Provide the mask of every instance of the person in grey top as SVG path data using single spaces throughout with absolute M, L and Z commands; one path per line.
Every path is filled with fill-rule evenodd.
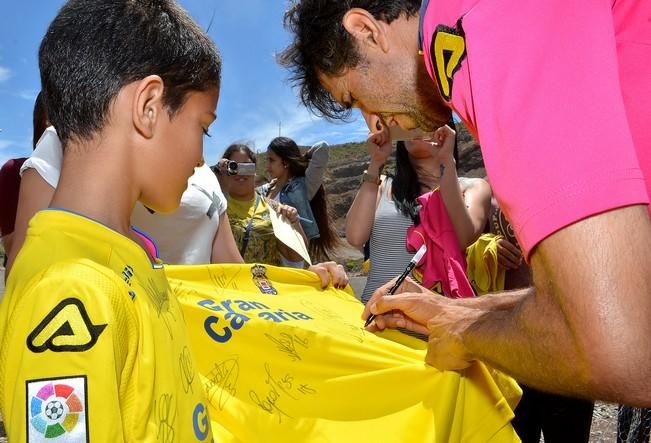
M 364 115 L 371 132 L 367 140 L 370 162 L 361 186 L 346 217 L 346 239 L 353 246 L 361 249 L 366 242 L 370 241 L 370 273 L 361 298 L 365 304 L 376 289 L 401 273 L 413 255 L 406 251 L 406 232 L 411 224 L 419 224 L 416 197 L 439 187 L 460 246 L 464 250 L 480 236 L 486 223 L 490 207 L 491 189 L 484 179 L 457 178 L 456 163 L 453 152 L 446 152 L 434 143 L 425 140 L 401 141 L 397 142 L 396 177 L 381 179 L 380 172 L 392 149 L 392 144 L 388 129 L 383 126 L 377 117 Z

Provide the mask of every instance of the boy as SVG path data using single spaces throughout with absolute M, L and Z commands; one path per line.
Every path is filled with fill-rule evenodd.
M 57 129 L 63 145 L 64 155 L 60 180 L 49 209 L 40 212 L 31 220 L 26 239 L 8 281 L 6 295 L 0 307 L 0 402 L 11 442 L 28 441 L 211 441 L 211 431 L 200 380 L 195 371 L 180 307 L 170 290 L 153 242 L 129 226 L 129 217 L 137 200 L 157 211 L 168 212 L 176 208 L 194 167 L 202 161 L 202 137 L 214 119 L 219 90 L 221 62 L 218 52 L 206 34 L 171 0 L 72 0 L 66 3 L 49 27 L 39 51 L 42 88 L 50 120 Z

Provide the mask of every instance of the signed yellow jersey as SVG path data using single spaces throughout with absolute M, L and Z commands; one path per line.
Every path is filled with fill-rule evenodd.
M 477 363 L 462 372 L 440 371 L 424 363 L 426 342 L 392 331 L 376 335 L 365 331 L 361 317 L 363 306 L 348 293 L 331 288 L 321 291 L 319 277 L 308 271 L 259 265 L 167 266 L 170 285 L 182 306 L 197 364 L 206 392 L 213 432 L 217 441 L 230 442 L 441 442 L 508 442 L 519 441 L 510 423 L 521 391 L 513 380 Z
M 152 262 L 142 248 L 126 237 L 90 219 L 60 210 L 44 210 L 32 219 L 25 244 L 18 257 L 7 282 L 7 291 L 0 308 L 0 402 L 10 442 L 155 442 L 212 441 L 212 436 L 204 394 L 189 345 L 184 318 L 178 302 L 170 290 L 163 267 L 157 262 Z

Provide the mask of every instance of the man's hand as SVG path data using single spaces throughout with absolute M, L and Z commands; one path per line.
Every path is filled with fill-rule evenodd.
M 309 267 L 308 270 L 314 272 L 320 277 L 323 289 L 327 288 L 331 281 L 334 287 L 338 289 L 344 289 L 348 284 L 349 278 L 343 267 L 343 266 L 331 261 L 316 264 Z
M 371 313 L 376 315 L 374 322 L 369 325 L 367 329 L 371 331 L 383 330 L 387 328 L 404 328 L 418 333 L 429 334 L 427 324 L 442 303 L 446 303 L 446 299 L 426 289 L 410 278 L 406 278 L 393 295 L 388 295 L 389 290 L 398 278 L 396 278 L 376 290 L 366 306 L 362 315 L 362 319 L 367 319 Z
M 474 359 L 463 343 L 463 338 L 466 331 L 483 311 L 457 304 L 451 299 L 451 303 L 441 306 L 436 315 L 430 319 L 427 325 L 429 330 L 428 350 L 426 360 L 429 364 L 441 370 L 459 370 L 467 368 Z
M 461 302 L 443 297 L 424 288 L 412 279 L 406 278 L 394 295 L 387 295 L 388 290 L 393 284 L 395 280 L 388 283 L 377 290 L 367 304 L 363 314 L 365 320 L 371 313 L 376 315 L 374 322 L 368 327 L 368 331 L 377 331 L 389 328 L 403 328 L 430 336 L 427 357 L 428 363 L 442 370 L 457 370 L 466 368 L 470 365 L 473 359 L 463 344 L 463 334 L 473 321 L 482 311 L 465 305 Z

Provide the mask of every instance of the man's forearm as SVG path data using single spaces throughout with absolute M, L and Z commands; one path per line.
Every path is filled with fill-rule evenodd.
M 488 299 L 486 308 L 468 312 L 468 322 L 461 334 L 463 343 L 470 354 L 514 376 L 518 381 L 544 390 L 640 406 L 651 406 L 651 393 L 648 382 L 651 377 L 651 228 L 646 207 L 629 207 L 595 216 L 570 226 L 550 236 L 538 245 L 531 259 L 535 290 L 523 290 L 520 302 L 514 292 L 512 300 L 501 303 Z
M 586 363 L 559 308 L 552 303 L 542 302 L 533 287 L 512 292 L 479 297 L 472 306 L 480 311 L 472 326 L 468 329 L 464 338 L 464 344 L 474 357 L 506 372 L 522 383 L 545 390 L 580 396 L 586 396 L 588 389 Z
M 496 311 L 512 309 L 516 305 L 522 302 L 526 296 L 533 292 L 533 288 L 523 289 L 503 292 L 483 295 L 479 297 L 469 298 L 461 298 L 456 300 L 459 304 L 476 309 L 491 311 Z

